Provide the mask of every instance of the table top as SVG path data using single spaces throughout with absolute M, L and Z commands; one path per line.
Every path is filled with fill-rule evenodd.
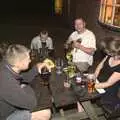
M 32 85 L 32 86 L 35 91 L 37 97 L 38 105 L 39 109 L 43 109 L 52 107 L 52 96 L 54 100 L 55 107 L 60 107 L 67 106 L 73 104 L 75 104 L 79 99 L 79 101 L 83 101 L 90 100 L 96 97 L 98 97 L 98 93 L 97 92 L 90 94 L 88 94 L 86 89 L 82 89 L 82 90 L 85 94 L 81 96 L 81 91 L 80 93 L 79 89 L 78 90 L 76 95 L 76 93 L 75 89 L 71 88 L 73 87 L 67 88 L 64 87 L 64 82 L 66 78 L 65 74 L 64 73 L 60 74 L 57 74 L 55 70 L 55 68 L 51 73 L 50 79 L 49 82 L 49 88 L 46 86 L 40 83 L 42 83 L 43 82 L 40 76 L 41 75 L 36 76 L 35 80 L 33 80 Z M 38 60 L 38 59 L 34 59 L 33 64 L 39 61 Z M 77 88 L 78 88 L 80 87 L 76 86 L 74 87 Z M 73 80 L 74 82 L 74 79 Z
M 90 100 L 98 98 L 102 95 L 100 94 L 99 94 L 95 89 L 93 93 L 88 93 L 88 91 L 87 82 L 84 87 L 81 85 L 77 85 L 79 84 L 75 83 L 75 80 L 72 84 L 72 89 L 74 93 L 74 94 L 78 101 L 79 100 L 81 102 Z
M 60 74 L 57 74 L 55 70 L 55 68 L 51 73 L 51 74 L 50 78 L 48 82 L 49 82 L 48 86 L 44 85 L 40 75 L 36 76 L 32 83 L 32 86 L 35 91 L 37 98 L 38 104 L 35 110 L 33 111 L 36 111 L 48 108 L 52 108 L 53 103 L 51 102 L 54 102 L 55 107 L 58 108 L 63 108 L 70 105 L 75 104 L 78 102 L 76 101 L 80 101 L 85 110 L 85 111 L 91 120 L 98 120 L 98 118 L 92 105 L 90 101 L 90 100 L 95 98 L 99 96 L 100 94 L 96 92 L 92 93 L 93 94 L 88 94 L 87 91 L 86 86 L 85 88 L 81 88 L 81 86 L 75 85 L 69 88 L 65 88 L 64 86 L 64 82 L 66 78 L 65 74 L 64 73 Z M 39 61 L 39 59 L 34 59 L 33 64 Z M 73 82 L 74 84 L 74 79 L 75 78 L 71 79 Z M 76 90 L 78 90 L 77 93 L 76 95 Z M 55 101 L 52 101 L 52 97 L 53 99 Z
M 66 78 L 64 74 L 57 74 L 54 70 L 51 75 L 50 83 L 50 87 L 51 91 L 54 101 L 55 106 L 58 107 L 66 106 L 72 104 L 76 103 L 76 97 L 75 99 L 74 94 L 72 90 L 70 89 L 72 88 L 65 88 L 64 86 L 64 82 L 65 78 Z
M 64 81 L 66 78 L 64 74 L 65 73 L 59 74 L 57 74 L 54 70 L 51 75 L 50 82 L 50 87 L 52 95 L 54 99 L 55 106 L 57 107 L 61 107 L 76 103 L 79 99 L 80 102 L 90 100 L 96 98 L 97 98 L 101 95 L 96 91 L 94 93 L 90 94 L 87 92 L 87 88 L 86 87 L 82 88 L 81 86 L 76 85 L 75 84 L 73 89 L 73 87 L 67 88 L 64 87 Z M 74 81 L 74 78 L 71 80 Z

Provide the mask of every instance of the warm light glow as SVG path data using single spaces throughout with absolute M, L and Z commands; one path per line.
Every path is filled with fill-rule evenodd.
M 101 0 L 100 13 L 99 17 L 99 21 L 108 25 L 115 26 L 116 27 L 120 27 L 120 0 Z
M 112 20 L 112 7 L 106 7 L 106 14 L 105 19 L 105 23 L 111 24 Z
M 109 5 L 113 5 L 113 0 L 106 0 L 106 4 Z
M 62 0 L 55 0 L 55 13 L 61 15 L 62 14 L 63 2 Z

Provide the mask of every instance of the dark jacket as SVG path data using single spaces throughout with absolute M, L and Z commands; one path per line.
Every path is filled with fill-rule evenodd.
M 8 65 L 4 60 L 0 65 L 0 120 L 4 120 L 7 117 L 13 112 L 18 109 L 24 110 L 28 110 L 31 111 L 36 105 L 36 98 L 34 93 L 31 87 L 29 86 L 22 88 L 21 87 L 21 81 L 24 82 L 24 81 L 28 83 L 31 82 L 38 73 L 37 69 L 38 68 L 34 67 L 30 70 L 29 71 L 24 73 L 21 75 L 18 74 L 13 71 L 12 70 L 10 65 Z M 21 79 L 22 77 L 22 81 Z

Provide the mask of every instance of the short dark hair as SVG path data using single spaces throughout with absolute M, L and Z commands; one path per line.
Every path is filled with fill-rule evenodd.
M 76 21 L 77 20 L 82 20 L 85 24 L 85 20 L 81 17 L 78 17 L 74 20 Z
M 43 30 L 39 33 L 41 34 L 45 34 L 44 35 L 48 34 L 48 31 L 47 30 Z

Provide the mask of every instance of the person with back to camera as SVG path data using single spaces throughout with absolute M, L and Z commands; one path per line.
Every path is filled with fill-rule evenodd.
M 33 68 L 26 72 L 21 72 L 27 70 L 29 66 L 30 61 L 31 63 L 29 52 L 30 54 L 30 50 L 24 46 L 22 45 L 16 44 L 14 45 L 10 45 L 7 50 L 2 62 L 1 61 L 0 68 L 0 120 L 49 120 L 51 115 L 50 109 L 46 109 L 31 113 L 33 109 L 36 105 L 36 98 L 34 93 L 32 89 L 29 85 L 29 84 L 34 78 L 37 74 L 41 73 L 41 69 L 45 67 L 50 71 L 52 67 L 45 63 L 40 63 L 36 64 Z M 29 83 L 27 84 L 22 84 L 24 83 Z
M 53 41 L 51 37 L 49 37 L 48 32 L 49 31 L 43 30 L 42 30 L 39 35 L 33 38 L 31 42 L 31 50 L 35 50 L 39 52 L 37 53 L 39 53 L 43 56 L 46 55 L 47 57 L 47 54 L 52 56 L 53 52 L 53 48 L 54 50 L 53 45 Z M 49 53 L 46 53 L 46 48 L 48 51 L 47 52 Z
M 104 88 L 106 91 L 101 97 L 100 103 L 105 105 L 111 109 L 111 110 L 119 106 L 119 110 L 120 108 L 120 98 L 118 94 L 118 90 L 120 89 L 120 37 L 106 37 L 102 42 L 102 46 L 107 55 L 105 57 L 100 63 L 97 67 L 95 71 L 95 74 L 99 82 L 95 84 L 95 88 L 99 89 L 100 88 Z M 109 41 L 106 41 L 107 40 Z
M 93 55 L 96 49 L 96 41 L 95 36 L 92 31 L 91 31 L 86 28 L 86 24 L 84 20 L 82 18 L 79 18 L 75 19 L 74 23 L 75 31 L 71 34 L 66 42 L 65 47 L 66 47 L 66 49 L 73 40 L 73 44 L 72 47 L 74 48 L 72 53 L 73 57 L 73 62 L 81 72 L 84 72 L 88 70 L 89 66 L 91 66 L 93 61 Z M 82 41 L 79 41 L 80 40 Z

